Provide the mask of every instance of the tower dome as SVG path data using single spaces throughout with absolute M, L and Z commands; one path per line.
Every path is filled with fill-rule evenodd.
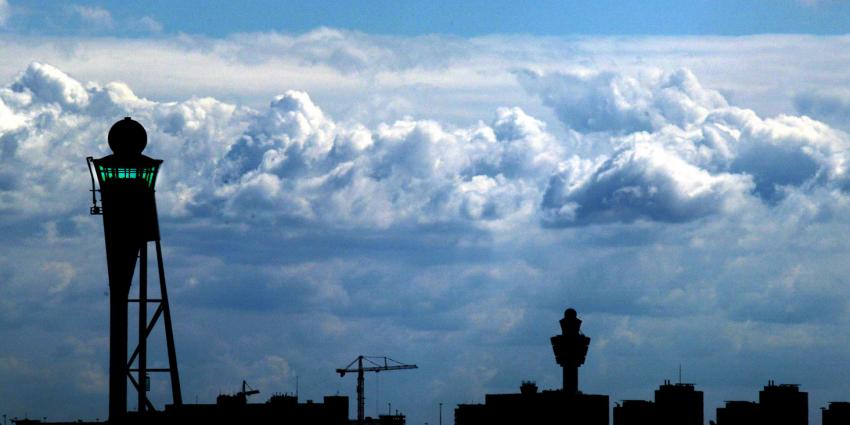
M 126 116 L 125 118 L 113 124 L 108 134 L 108 144 L 113 153 L 120 156 L 129 156 L 140 155 L 147 143 L 147 135 L 143 126 L 138 122 Z

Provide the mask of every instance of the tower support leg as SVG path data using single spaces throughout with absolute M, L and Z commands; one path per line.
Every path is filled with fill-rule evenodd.
M 170 307 L 168 299 L 163 261 L 162 256 L 161 242 L 158 238 L 155 243 L 161 295 L 161 301 L 163 308 L 163 312 L 166 340 L 169 365 L 173 400 L 173 405 L 182 405 L 182 396 L 178 370 L 175 345 L 174 341 L 170 311 Z
M 182 399 L 171 318 L 160 242 L 156 239 L 155 243 L 158 274 L 160 285 L 160 299 L 149 299 L 148 294 L 148 259 L 147 242 L 142 244 L 139 254 L 139 299 L 130 299 L 125 297 L 121 305 L 123 309 L 124 325 L 123 343 L 124 349 L 122 354 L 115 343 L 116 339 L 114 335 L 111 344 L 112 354 L 117 352 L 124 357 L 122 384 L 124 389 L 124 404 L 115 408 L 122 409 L 121 417 L 126 411 L 126 380 L 128 379 L 137 392 L 138 402 L 138 412 L 142 413 L 156 410 L 147 395 L 149 374 L 152 370 L 147 367 L 147 340 L 161 316 L 164 321 L 164 327 L 168 360 L 168 368 L 158 369 L 153 369 L 154 372 L 168 372 L 170 376 L 172 393 L 172 404 L 177 405 L 182 405 Z M 126 359 L 127 352 L 126 348 L 127 336 L 126 332 L 128 304 L 136 301 L 139 305 L 139 320 L 138 324 L 139 340 L 135 350 L 130 357 Z M 148 321 L 148 305 L 152 302 L 159 302 L 158 306 L 154 311 L 152 318 Z M 111 392 L 110 399 L 110 413 L 112 416 L 113 400 Z M 120 310 L 113 305 L 113 313 Z M 111 362 L 121 357 L 110 357 Z M 118 418 L 112 422 L 119 422 Z
M 109 420 L 113 423 L 121 422 L 127 411 L 127 381 L 126 377 L 128 372 L 126 361 L 127 357 L 128 327 L 128 314 L 127 297 L 120 289 L 110 286 L 110 341 L 109 364 Z
M 138 361 L 138 412 L 142 413 L 146 411 L 147 403 L 147 346 L 146 342 L 147 338 L 147 268 L 148 264 L 147 243 L 145 242 L 142 246 L 140 251 L 139 272 L 139 295 L 138 306 L 139 310 L 138 327 L 139 350 Z

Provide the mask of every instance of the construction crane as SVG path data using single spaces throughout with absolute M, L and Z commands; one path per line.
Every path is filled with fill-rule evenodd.
M 241 391 L 240 391 L 233 395 L 225 394 L 221 394 L 217 397 L 216 402 L 217 405 L 232 406 L 243 406 L 247 404 L 247 397 L 253 395 L 258 394 L 261 392 L 250 387 L 244 379 L 242 382 Z
M 335 369 L 343 378 L 347 372 L 357 372 L 357 401 L 358 415 L 357 419 L 359 425 L 364 423 L 365 400 L 364 391 L 364 372 L 375 372 L 397 370 L 414 369 L 419 368 L 415 365 L 410 365 L 402 363 L 386 357 L 365 356 L 361 355 L 343 369 Z M 364 362 L 368 363 L 364 368 Z
M 237 397 L 243 397 L 247 399 L 247 396 L 255 395 L 260 393 L 260 391 L 254 389 L 249 386 L 245 380 L 243 380 L 242 383 L 242 391 L 241 391 L 237 393 Z

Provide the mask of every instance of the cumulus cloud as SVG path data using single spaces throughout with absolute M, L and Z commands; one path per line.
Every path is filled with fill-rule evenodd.
M 842 189 L 846 186 L 848 138 L 846 134 L 809 118 L 783 115 L 773 118 L 761 118 L 752 111 L 731 106 L 720 93 L 703 87 L 690 71 L 681 69 L 673 72 L 647 72 L 635 78 L 607 72 L 583 74 L 540 74 L 527 71 L 517 73 L 521 83 L 554 109 L 565 127 L 583 133 L 604 133 L 603 138 L 594 138 L 602 154 L 594 158 L 573 158 L 560 164 L 560 170 L 550 180 L 541 205 L 545 223 L 552 225 L 572 225 L 596 222 L 627 222 L 640 219 L 675 222 L 688 221 L 716 213 L 740 210 L 751 204 L 753 196 L 766 203 L 776 203 L 791 189 L 803 189 L 817 184 Z
M 540 124 L 519 110 L 499 112 L 494 128 L 484 125 L 468 129 L 448 129 L 436 122 L 407 120 L 381 125 L 373 131 L 358 124 L 347 126 L 332 122 L 310 99 L 306 93 L 290 91 L 274 100 L 267 111 L 252 124 L 230 148 L 226 156 L 224 184 L 219 192 L 230 197 L 229 208 L 236 212 L 239 205 L 256 202 L 279 213 L 303 220 L 329 220 L 335 223 L 384 227 L 404 222 L 419 223 L 461 220 L 482 221 L 504 219 L 520 211 L 519 207 L 533 202 L 535 191 L 524 184 L 528 169 L 545 170 L 547 148 L 555 144 L 540 132 Z M 549 168 L 553 167 L 553 158 L 549 158 Z
M 638 142 L 626 149 L 621 150 L 597 165 L 582 164 L 580 159 L 568 165 L 550 181 L 542 206 L 546 213 L 545 222 L 552 225 L 617 222 L 628 222 L 641 219 L 669 222 L 688 221 L 713 214 L 735 210 L 746 204 L 746 197 L 753 187 L 749 176 L 724 173 L 714 174 L 689 163 L 669 150 L 644 142 Z
M 149 129 L 152 153 L 169 159 L 162 175 L 162 211 L 175 217 L 198 216 L 240 217 L 246 208 L 262 219 L 326 223 L 341 227 L 368 228 L 445 223 L 466 223 L 474 228 L 494 228 L 539 222 L 555 227 L 640 220 L 682 222 L 741 211 L 759 203 L 775 205 L 791 192 L 823 187 L 844 190 L 847 186 L 847 135 L 811 118 L 791 116 L 762 118 L 750 110 L 730 106 L 720 93 L 703 87 L 686 68 L 670 72 L 650 70 L 634 77 L 609 72 L 576 74 L 519 72 L 519 81 L 554 109 L 570 131 L 565 140 L 549 132 L 545 123 L 518 108 L 498 108 L 491 122 L 462 127 L 409 118 L 369 128 L 357 122 L 336 122 L 303 91 L 286 91 L 261 111 L 204 97 L 175 102 L 155 102 L 137 97 L 125 83 L 82 83 L 48 64 L 33 63 L 0 93 L 0 127 L 5 129 L 4 157 L 10 165 L 3 174 L 7 213 L 61 210 L 73 205 L 53 192 L 55 187 L 80 188 L 72 162 L 104 150 L 103 135 L 111 121 L 127 114 L 139 118 Z M 26 180 L 38 189 L 25 195 L 20 189 Z M 593 143 L 592 156 L 579 147 Z M 32 171 L 39 166 L 54 170 L 50 173 Z
M 73 110 L 88 106 L 89 96 L 83 85 L 56 68 L 52 66 L 35 62 L 31 64 L 10 87 L 13 92 L 31 94 L 36 102 L 46 104 L 55 103 L 59 106 L 69 108 Z
M 562 73 L 539 74 L 531 71 L 516 72 L 519 80 L 528 90 L 540 96 L 544 103 L 555 110 L 560 120 L 566 125 L 580 132 L 607 131 L 622 133 L 657 130 L 666 125 L 686 126 L 704 119 L 710 110 L 727 106 L 725 99 L 716 91 L 704 89 L 696 78 L 689 70 L 681 69 L 670 73 L 653 72 L 635 77 L 614 72 L 595 72 L 566 74 Z
M 73 175 L 75 160 L 104 150 L 103 135 L 111 120 L 124 115 L 134 115 L 148 126 L 153 154 L 169 158 L 168 168 L 163 171 L 163 212 L 177 215 L 202 214 L 204 207 L 237 217 L 247 207 L 268 218 L 317 221 L 347 226 L 386 227 L 394 224 L 463 221 L 495 221 L 532 214 L 539 184 L 556 165 L 561 149 L 553 137 L 545 132 L 543 124 L 517 108 L 499 110 L 492 126 L 481 124 L 471 128 L 448 128 L 434 121 L 403 120 L 369 129 L 357 123 L 340 124 L 327 117 L 305 92 L 291 91 L 275 98 L 263 112 L 204 98 L 162 104 L 138 98 L 126 85 L 114 82 L 103 86 L 93 83 L 82 84 L 51 65 L 32 63 L 2 94 L 4 136 L 9 140 L 4 153 L 10 166 L 5 195 L 17 200 L 4 205 L 8 212 L 29 213 L 67 208 L 62 195 L 50 191 L 46 187 L 80 187 Z M 25 193 L 21 190 L 23 181 L 43 184 L 44 190 Z M 64 172 L 45 173 L 36 166 Z

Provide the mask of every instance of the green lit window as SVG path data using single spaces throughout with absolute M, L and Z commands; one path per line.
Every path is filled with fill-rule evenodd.
M 133 168 L 111 167 L 98 166 L 98 171 L 103 182 L 118 179 L 141 179 L 145 181 L 149 187 L 153 187 L 153 182 L 155 171 L 155 167 L 141 168 Z

